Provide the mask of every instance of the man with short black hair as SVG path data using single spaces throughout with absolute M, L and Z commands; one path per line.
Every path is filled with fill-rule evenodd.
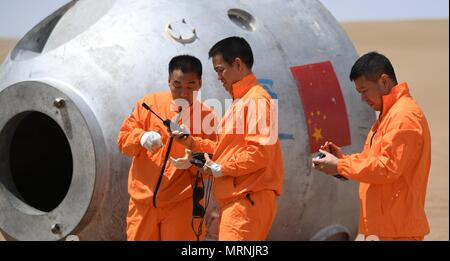
M 211 119 L 211 109 L 196 100 L 196 93 L 201 87 L 202 63 L 195 57 L 187 55 L 173 57 L 169 64 L 169 77 L 168 81 L 170 92 L 149 94 L 138 101 L 132 113 L 123 123 L 118 138 L 118 146 L 121 153 L 133 158 L 129 173 L 128 190 L 130 197 L 127 221 L 127 240 L 194 240 L 198 238 L 192 227 L 201 226 L 192 216 L 193 211 L 192 192 L 196 176 L 197 169 L 188 164 L 172 160 L 168 161 L 158 190 L 158 182 L 170 138 L 170 134 L 163 122 L 149 111 L 142 107 L 142 103 L 146 104 L 163 119 L 175 119 L 179 112 L 178 101 L 188 105 L 181 113 L 187 113 L 189 117 L 181 117 L 180 122 L 173 122 L 178 125 L 182 123 L 190 128 L 190 135 L 215 140 L 216 135 L 209 135 L 193 132 L 193 107 L 197 106 L 201 114 L 201 121 L 207 117 Z M 173 143 L 170 152 L 171 157 L 179 157 L 185 154 L 185 148 L 179 144 Z M 181 122 L 187 118 L 189 122 Z M 203 233 L 199 239 L 205 238 Z
M 339 174 L 348 179 L 359 182 L 360 214 L 359 232 L 365 235 L 367 240 L 376 238 L 380 240 L 423 240 L 424 236 L 429 233 L 429 227 L 424 208 L 427 184 L 429 174 L 431 158 L 431 138 L 427 121 L 422 111 L 410 95 L 407 83 L 398 84 L 393 67 L 387 57 L 375 52 L 370 52 L 359 58 L 352 67 L 349 79 L 355 82 L 356 90 L 361 94 L 361 98 L 374 110 L 380 112 L 379 117 L 369 132 L 362 152 L 350 155 L 343 155 L 342 150 L 333 143 L 328 141 L 323 144 L 320 151 L 326 155 L 323 159 L 313 159 L 313 167 L 329 175 Z
M 205 153 L 206 162 L 203 172 L 215 177 L 214 184 L 214 195 L 220 209 L 219 240 L 265 240 L 269 232 L 276 214 L 277 198 L 281 193 L 283 178 L 283 162 L 276 121 L 276 107 L 270 96 L 258 82 L 251 70 L 253 63 L 253 54 L 250 46 L 246 40 L 240 37 L 229 37 L 218 42 L 210 49 L 209 54 L 218 77 L 226 90 L 233 99 L 233 103 L 227 111 L 219 124 L 218 143 L 196 137 L 184 139 L 176 139 L 192 150 L 213 153 L 212 161 Z M 259 124 L 263 123 L 270 127 L 268 132 L 262 131 Z M 239 119 L 243 120 L 243 129 L 239 130 Z

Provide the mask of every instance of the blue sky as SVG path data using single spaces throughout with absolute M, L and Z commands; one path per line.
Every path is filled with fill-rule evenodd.
M 449 7 L 449 0 L 320 0 L 340 22 L 353 21 L 368 21 L 391 20 L 430 19 L 448 19 Z M 0 37 L 12 37 L 17 38 L 22 36 L 37 23 L 61 6 L 70 1 L 68 0 L 0 0 Z
M 391 20 L 431 19 L 448 19 L 449 15 L 449 0 L 320 0 L 330 11 L 335 16 L 337 20 L 342 22 L 349 21 L 368 21 Z

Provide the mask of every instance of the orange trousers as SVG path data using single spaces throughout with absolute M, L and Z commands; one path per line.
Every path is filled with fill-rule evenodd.
M 197 239 L 192 228 L 192 197 L 179 202 L 163 207 L 154 208 L 152 205 L 146 204 L 138 204 L 130 199 L 127 220 L 127 241 L 192 241 Z M 203 225 L 200 240 L 204 239 L 206 232 L 204 223 Z M 194 222 L 194 228 L 197 229 L 200 223 L 197 218 Z
M 250 195 L 250 197 L 246 196 L 225 205 L 221 209 L 218 238 L 221 241 L 256 241 L 265 240 L 269 232 L 275 217 L 277 205 L 275 193 L 270 190 L 266 190 L 248 194 Z

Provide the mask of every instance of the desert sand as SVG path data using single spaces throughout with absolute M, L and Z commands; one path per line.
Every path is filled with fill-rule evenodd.
M 0 38 L 0 64 L 2 63 L 9 52 L 15 45 L 17 43 L 17 39 L 10 39 Z
M 432 141 L 432 162 L 426 202 L 426 211 L 428 216 L 431 232 L 424 240 L 449 240 L 449 99 L 449 20 L 429 20 L 425 21 L 375 22 L 342 23 L 343 28 L 347 33 L 359 54 L 363 54 L 369 51 L 377 51 L 387 56 L 391 61 L 396 71 L 399 82 L 406 81 L 410 87 L 412 95 L 425 112 L 431 129 Z M 0 39 L 0 61 L 3 61 L 10 49 L 14 47 L 17 40 L 13 39 Z M 3 239 L 0 233 L 0 241 Z M 361 236 L 356 239 L 360 240 Z

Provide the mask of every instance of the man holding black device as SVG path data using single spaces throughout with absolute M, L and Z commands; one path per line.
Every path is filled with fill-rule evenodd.
M 391 63 L 385 56 L 375 52 L 370 52 L 359 58 L 352 67 L 350 75 L 350 80 L 354 81 L 356 88 L 362 99 L 374 110 L 380 112 L 379 118 L 373 125 L 368 135 L 362 152 L 350 155 L 344 155 L 341 149 L 331 142 L 325 142 L 320 148 L 325 157 L 312 159 L 313 167 L 329 175 L 340 175 L 347 179 L 359 182 L 360 215 L 359 232 L 369 239 L 410 241 L 423 240 L 424 236 L 429 233 L 429 227 L 424 208 L 427 184 L 431 160 L 431 141 L 430 132 L 425 115 L 410 95 L 408 86 L 405 82 L 398 83 Z
M 171 127 L 177 128 L 180 123 L 189 127 L 190 135 L 215 140 L 216 134 L 207 135 L 202 132 L 198 135 L 192 131 L 194 123 L 193 109 L 196 105 L 201 113 L 201 123 L 207 116 L 210 120 L 212 111 L 205 105 L 196 100 L 196 93 L 201 87 L 202 64 L 197 58 L 187 55 L 182 55 L 172 58 L 169 64 L 169 84 L 170 92 L 149 94 L 138 101 L 132 113 L 123 123 L 118 138 L 118 146 L 121 153 L 132 158 L 128 182 L 128 190 L 130 197 L 127 219 L 127 240 L 192 240 L 201 239 L 196 236 L 192 227 L 199 224 L 193 224 L 193 205 L 192 198 L 193 192 L 192 187 L 196 187 L 200 181 L 196 179 L 197 169 L 191 165 L 173 159 L 169 160 L 168 156 L 178 158 L 186 154 L 185 148 L 181 144 L 175 143 L 171 144 L 170 131 L 167 126 L 171 118 Z M 189 105 L 180 112 L 190 117 L 180 117 L 179 100 Z M 189 122 L 183 122 L 179 119 L 188 119 Z

